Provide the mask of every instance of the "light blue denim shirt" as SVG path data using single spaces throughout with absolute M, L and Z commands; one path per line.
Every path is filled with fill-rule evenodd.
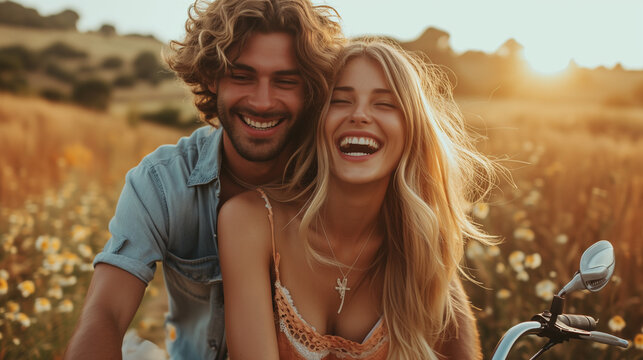
M 211 359 L 223 357 L 225 351 L 222 283 L 216 239 L 220 184 L 218 177 L 221 163 L 222 130 L 207 126 L 197 130 L 189 137 L 181 138 L 176 145 L 164 145 L 145 157 L 138 166 L 129 171 L 114 216 L 108 227 L 112 236 L 101 253 L 96 256 L 94 263 L 107 263 L 125 270 L 147 283 L 153 278 L 157 262 L 162 261 L 165 281 L 169 299 L 169 312 L 166 316 L 166 324 L 176 328 L 176 340 L 165 340 L 171 359 Z

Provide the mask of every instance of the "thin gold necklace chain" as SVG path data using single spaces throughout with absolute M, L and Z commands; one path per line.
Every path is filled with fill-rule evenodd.
M 348 269 L 346 273 L 343 272 L 342 268 L 339 264 L 343 265 L 337 258 L 335 254 L 330 241 L 327 235 L 323 221 L 320 221 L 321 228 L 329 246 L 330 251 L 332 256 L 336 263 L 336 266 L 339 270 L 343 277 L 343 278 L 347 278 L 350 273 L 355 265 L 362 254 L 366 246 L 370 240 L 375 229 L 375 225 L 371 230 L 366 240 L 362 246 L 359 253 L 352 264 Z
M 234 175 L 230 169 L 227 168 L 229 167 L 224 167 L 225 172 L 228 174 L 233 182 L 247 190 L 253 190 L 259 187 L 259 186 L 251 184 L 246 182 Z

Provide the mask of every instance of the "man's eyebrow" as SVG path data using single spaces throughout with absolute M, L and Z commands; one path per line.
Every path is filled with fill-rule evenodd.
M 297 76 L 301 75 L 300 71 L 297 69 L 286 69 L 284 70 L 280 70 L 275 72 L 274 74 L 280 76 Z M 254 73 L 256 73 L 256 69 L 248 65 L 241 63 L 233 63 L 232 65 L 232 69 L 235 70 L 239 70 L 246 71 Z
M 276 71 L 275 74 L 281 76 L 300 76 L 301 74 L 299 70 L 295 69 L 287 69 L 289 70 L 284 70 Z
M 256 72 L 256 70 L 252 67 L 248 65 L 241 63 L 232 63 L 231 66 L 233 70 L 242 70 L 252 72 Z

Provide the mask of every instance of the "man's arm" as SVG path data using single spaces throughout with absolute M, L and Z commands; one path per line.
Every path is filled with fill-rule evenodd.
M 146 284 L 126 271 L 111 265 L 100 263 L 96 265 L 88 291 L 82 313 L 64 355 L 64 359 L 122 359 L 121 349 L 123 337 L 143 297 Z
M 454 297 L 457 301 L 456 308 L 456 319 L 458 326 L 457 330 L 449 328 L 447 341 L 442 343 L 437 350 L 441 354 L 443 359 L 472 360 L 483 360 L 479 336 L 475 319 L 471 310 L 471 306 L 460 279 L 457 277 L 453 285 L 454 292 Z

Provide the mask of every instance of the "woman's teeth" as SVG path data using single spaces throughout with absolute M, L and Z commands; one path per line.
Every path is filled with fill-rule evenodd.
M 275 126 L 279 123 L 279 120 L 275 120 L 267 122 L 258 122 L 244 116 L 241 116 L 241 117 L 245 124 L 256 129 L 264 130 L 267 129 L 271 128 Z
M 340 140 L 339 147 L 341 152 L 347 155 L 352 156 L 364 156 L 372 154 L 379 150 L 380 145 L 375 139 L 367 137 L 345 137 Z

